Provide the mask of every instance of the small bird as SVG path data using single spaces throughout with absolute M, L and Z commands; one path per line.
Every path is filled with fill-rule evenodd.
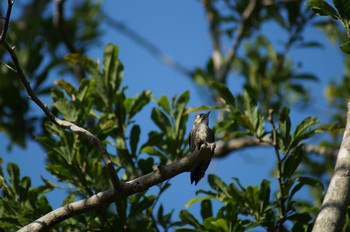
M 214 134 L 212 130 L 212 129 L 209 128 L 209 117 L 210 111 L 206 114 L 199 114 L 196 116 L 194 121 L 192 130 L 190 131 L 189 142 L 190 151 L 193 152 L 196 148 L 199 150 L 202 144 L 215 142 Z M 203 160 L 197 164 L 197 165 L 191 172 L 190 179 L 191 177 L 191 185 L 194 181 L 195 182 L 195 186 L 205 174 L 205 172 L 207 169 L 211 161 L 211 156 L 209 159 Z M 214 152 L 214 150 L 212 150 L 212 155 Z

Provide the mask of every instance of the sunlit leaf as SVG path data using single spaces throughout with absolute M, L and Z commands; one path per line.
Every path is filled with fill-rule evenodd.
M 350 40 L 345 43 L 341 45 L 340 44 L 340 49 L 345 53 L 350 54 Z
M 162 95 L 157 102 L 160 107 L 168 114 L 170 114 L 170 104 L 168 98 L 164 95 Z
M 306 2 L 306 4 L 310 6 L 313 11 L 318 14 L 324 16 L 331 16 L 336 19 L 340 17 L 339 16 L 336 10 L 325 1 L 323 0 L 311 0 Z
M 200 201 L 208 200 L 214 198 L 214 196 L 206 196 L 202 197 L 197 197 L 193 198 L 186 203 L 185 206 L 187 208 L 188 208 L 193 204 Z
M 131 108 L 131 109 L 129 113 L 129 117 L 130 119 L 135 115 L 141 111 L 143 107 L 149 103 L 151 99 L 152 92 L 148 90 L 144 90 L 140 95 L 136 97 Z

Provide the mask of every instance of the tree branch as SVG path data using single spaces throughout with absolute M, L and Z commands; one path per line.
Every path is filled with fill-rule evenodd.
M 349 100 L 348 105 L 347 122 L 343 137 L 335 167 L 334 173 L 325 196 L 319 213 L 317 217 L 312 232 L 326 231 L 334 232 L 337 231 L 342 231 L 345 220 L 346 212 L 348 206 L 350 202 L 350 102 Z
M 280 214 L 279 219 L 277 222 L 276 226 L 276 230 L 281 231 L 283 231 L 283 221 L 284 223 L 286 217 L 285 200 L 285 196 L 284 185 L 285 185 L 284 181 L 282 177 L 283 172 L 282 167 L 282 161 L 278 147 L 278 136 L 277 129 L 273 120 L 273 110 L 271 109 L 269 110 L 268 121 L 270 122 L 272 129 L 272 140 L 273 140 L 272 144 L 274 148 L 277 162 L 277 175 L 279 194 Z
M 106 149 L 102 143 L 97 137 L 87 130 L 76 125 L 74 123 L 62 120 L 53 115 L 46 105 L 37 97 L 30 85 L 24 73 L 15 51 L 15 48 L 10 46 L 10 44 L 6 41 L 6 37 L 2 36 L 0 39 L 0 43 L 7 51 L 11 57 L 15 67 L 16 72 L 19 78 L 26 90 L 31 100 L 36 103 L 49 119 L 53 123 L 61 128 L 68 129 L 77 134 L 81 135 L 85 137 L 93 143 L 101 154 L 105 164 L 111 177 L 113 186 L 116 192 L 118 192 L 120 188 L 120 181 L 116 173 L 115 169 Z M 13 2 L 9 1 L 8 9 L 12 7 Z M 11 14 L 7 14 L 6 18 L 9 20 Z M 6 35 L 6 33 L 2 33 L 2 35 Z M 11 10 L 6 11 L 11 13 Z
M 170 56 L 164 53 L 154 44 L 139 34 L 135 31 L 129 28 L 124 24 L 115 20 L 110 16 L 106 13 L 104 13 L 105 18 L 107 25 L 115 29 L 123 34 L 128 37 L 136 43 L 142 47 L 159 60 L 166 65 L 172 68 L 182 74 L 188 75 L 190 72 L 187 68 Z
M 3 28 L 0 36 L 0 40 L 2 40 L 6 38 L 7 33 L 9 26 L 9 22 L 12 10 L 12 7 L 14 3 L 14 1 L 8 0 L 8 6 L 6 14 L 4 21 Z
M 70 53 L 78 53 L 78 51 L 75 47 L 66 30 L 65 31 L 64 22 L 64 12 L 63 8 L 65 1 L 66 0 L 55 0 L 55 12 L 53 20 L 53 22 L 62 39 L 63 44 L 65 45 Z M 76 74 L 80 80 L 84 78 L 85 74 L 84 68 L 81 65 L 77 64 L 78 65 L 74 65 L 74 70 Z
M 249 19 L 251 16 L 256 6 L 257 0 L 250 0 L 249 4 L 248 5 L 244 11 L 242 15 L 242 20 L 238 28 L 237 35 L 230 50 L 226 56 L 225 61 L 222 66 L 220 70 L 219 69 L 220 72 L 218 76 L 218 81 L 222 83 L 226 83 L 226 81 L 227 75 L 235 58 L 236 58 L 238 48 L 244 36 L 244 35 L 246 28 L 246 23 Z
M 204 10 L 205 8 L 207 18 L 209 23 L 209 31 L 210 36 L 213 46 L 213 51 L 212 58 L 214 66 L 215 71 L 214 73 L 219 75 L 223 60 L 222 58 L 223 56 L 221 48 L 220 35 L 218 28 L 217 15 L 217 14 L 216 10 L 213 5 L 212 0 L 203 0 Z M 215 79 L 218 80 L 218 76 L 215 76 Z
M 221 158 L 225 157 L 231 153 L 232 152 L 246 148 L 253 147 L 271 147 L 272 139 L 268 136 L 266 136 L 261 140 L 251 137 L 247 137 L 235 138 L 224 141 L 222 140 L 218 141 L 217 144 L 214 156 L 216 158 Z M 336 158 L 338 154 L 338 150 L 329 149 L 322 147 L 317 146 L 310 144 L 305 144 L 303 147 L 304 152 L 307 153 L 312 153 L 320 156 Z
M 178 161 L 165 166 L 158 166 L 156 170 L 143 176 L 137 178 L 128 182 L 122 183 L 120 192 L 116 193 L 114 189 L 110 189 L 106 191 L 98 193 L 86 199 L 71 203 L 52 211 L 24 227 L 19 230 L 19 232 L 34 231 L 45 231 L 49 229 L 68 218 L 93 210 L 103 205 L 108 204 L 134 194 L 145 191 L 151 187 L 156 185 L 177 175 L 184 172 L 190 172 L 195 167 L 197 163 L 211 155 L 212 157 L 211 150 L 215 149 L 216 143 L 212 143 L 207 145 L 203 144 L 199 151 L 198 149 Z

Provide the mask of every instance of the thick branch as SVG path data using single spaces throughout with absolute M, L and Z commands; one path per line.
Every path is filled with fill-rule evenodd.
M 330 183 L 327 191 L 323 201 L 321 209 L 316 219 L 316 221 L 312 231 L 315 232 L 324 231 L 331 232 L 342 231 L 345 220 L 346 212 L 348 206 L 350 202 L 350 100 L 348 103 L 347 124 L 345 129 L 341 146 L 338 155 L 333 176 Z
M 143 192 L 151 187 L 171 178 L 183 172 L 190 172 L 194 168 L 196 164 L 207 157 L 212 155 L 211 152 L 217 144 L 213 143 L 207 146 L 203 144 L 200 150 L 196 150 L 178 161 L 165 166 L 158 166 L 157 169 L 150 173 L 122 184 L 121 191 L 117 193 L 112 189 L 94 195 L 87 199 L 81 200 L 64 206 L 52 211 L 24 227 L 19 230 L 19 232 L 31 231 L 43 231 L 48 230 L 59 223 L 67 219 L 85 212 L 93 210 L 104 205 L 109 204 L 115 201 L 139 192 Z

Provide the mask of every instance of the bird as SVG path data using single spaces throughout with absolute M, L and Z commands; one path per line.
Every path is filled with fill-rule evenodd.
M 204 114 L 203 113 L 196 115 L 196 116 L 193 123 L 193 127 L 191 131 L 190 130 L 189 141 L 190 152 L 194 152 L 196 148 L 199 150 L 202 144 L 211 143 L 215 142 L 214 134 L 212 129 L 210 128 L 209 127 L 209 118 L 210 110 L 208 113 Z M 203 178 L 208 167 L 211 161 L 211 156 L 207 159 L 201 160 L 193 169 L 190 175 L 191 185 L 194 181 L 195 185 L 197 185 L 199 181 Z M 212 155 L 214 152 L 214 150 L 212 150 Z

